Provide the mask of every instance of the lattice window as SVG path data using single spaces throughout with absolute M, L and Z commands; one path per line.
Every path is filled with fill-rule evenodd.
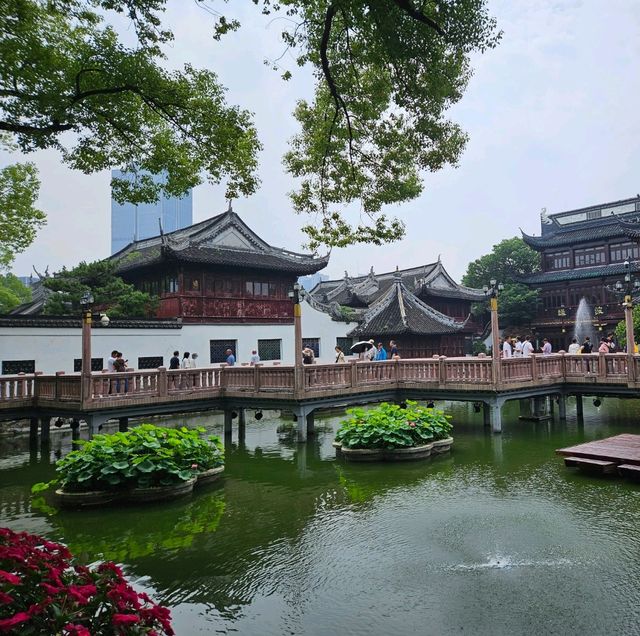
M 91 358 L 91 371 L 102 371 L 103 367 L 103 358 Z M 82 359 L 74 359 L 74 372 L 80 372 L 82 369 Z
M 258 351 L 261 361 L 280 360 L 281 358 L 281 339 L 264 339 L 262 340 L 258 340 Z
M 316 358 L 319 358 L 320 354 L 320 338 L 303 338 L 303 348 L 308 347 L 312 349 Z
M 8 360 L 2 362 L 2 375 L 14 375 L 20 373 L 35 373 L 35 360 Z
M 164 358 L 161 356 L 151 356 L 147 357 L 138 357 L 138 369 L 156 369 L 160 367 L 164 366 Z
M 210 363 L 219 363 L 226 362 L 227 356 L 224 352 L 228 349 L 231 349 L 237 360 L 237 340 L 210 340 Z
M 346 337 L 336 337 L 336 346 L 340 347 L 346 356 L 350 354 L 350 348 L 353 343 L 353 339 Z

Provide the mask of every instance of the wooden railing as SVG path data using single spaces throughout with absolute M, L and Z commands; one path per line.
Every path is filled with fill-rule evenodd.
M 640 355 L 633 356 L 633 366 L 629 366 L 629 357 L 625 353 L 576 355 L 557 354 L 500 360 L 497 371 L 490 357 L 412 359 L 378 362 L 357 362 L 303 366 L 298 387 L 295 379 L 298 371 L 291 366 L 213 367 L 179 370 L 158 369 L 117 373 L 92 373 L 89 384 L 89 397 L 81 404 L 81 374 L 65 374 L 61 372 L 54 375 L 26 374 L 0 376 L 0 409 L 75 403 L 84 409 L 115 408 L 120 404 L 145 404 L 220 397 L 227 395 L 249 395 L 258 397 L 276 394 L 287 399 L 302 399 L 306 396 L 349 394 L 406 387 L 445 390 L 503 390 L 568 383 L 613 384 L 635 386 L 640 382 Z

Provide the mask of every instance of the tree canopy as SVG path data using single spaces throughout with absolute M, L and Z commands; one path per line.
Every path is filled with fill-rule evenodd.
M 133 285 L 126 283 L 114 273 L 115 263 L 111 261 L 98 261 L 90 263 L 82 262 L 70 271 L 64 268 L 53 276 L 43 279 L 44 286 L 56 293 L 50 295 L 45 305 L 43 313 L 50 315 L 78 314 L 80 307 L 80 299 L 85 291 L 91 291 L 94 298 L 95 307 L 108 313 L 109 317 L 135 317 L 146 318 L 154 316 L 157 299 L 144 292 L 135 289 Z
M 500 293 L 498 305 L 499 317 L 505 326 L 522 326 L 527 325 L 536 313 L 538 298 L 537 290 L 529 288 L 519 281 L 522 277 L 540 270 L 540 255 L 534 250 L 526 245 L 520 238 L 515 237 L 510 239 L 506 239 L 493 246 L 491 253 L 485 255 L 469 263 L 467 270 L 462 279 L 463 284 L 473 287 L 480 288 L 489 284 L 492 279 L 504 284 L 504 290 Z
M 403 222 L 386 216 L 382 207 L 416 198 L 423 189 L 421 173 L 457 163 L 467 138 L 462 129 L 444 116 L 448 108 L 461 98 L 471 73 L 469 55 L 496 46 L 500 36 L 483 0 L 430 0 L 418 3 L 411 0 L 251 0 L 264 14 L 287 17 L 283 45 L 296 51 L 298 65 L 312 70 L 316 80 L 314 98 L 297 102 L 294 114 L 300 125 L 284 164 L 299 185 L 291 195 L 295 211 L 312 215 L 305 228 L 311 248 L 361 242 L 383 243 L 403 236 Z M 54 147 L 68 166 L 89 173 L 116 166 L 137 174 L 135 181 L 114 180 L 114 196 L 118 201 L 151 202 L 162 194 L 180 195 L 206 178 L 215 183 L 225 180 L 228 196 L 248 195 L 257 189 L 257 154 L 261 147 L 249 112 L 225 103 L 225 92 L 214 72 L 187 66 L 171 73 L 163 68 L 163 50 L 173 37 L 160 18 L 167 0 L 5 0 L 0 19 L 0 131 L 9 131 L 23 152 Z M 110 20 L 114 11 L 129 18 L 138 37 L 135 47 L 125 46 Z M 240 26 L 229 3 L 224 16 L 219 11 L 211 32 L 216 39 Z M 154 182 L 148 174 L 165 174 L 165 183 Z M 351 204 L 360 209 L 346 213 L 344 206 Z
M 5 275 L 0 275 L 0 314 L 8 313 L 12 309 L 23 303 L 31 301 L 31 292 L 30 288 L 26 286 L 13 274 L 7 274 Z

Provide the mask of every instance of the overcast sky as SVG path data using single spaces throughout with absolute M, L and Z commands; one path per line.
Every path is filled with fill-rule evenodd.
M 640 81 L 640 2 L 635 0 L 489 0 L 489 7 L 505 34 L 499 47 L 474 60 L 474 76 L 462 101 L 449 113 L 471 136 L 458 168 L 425 175 L 425 191 L 418 200 L 387 210 L 406 221 L 407 237 L 400 243 L 380 247 L 360 246 L 334 250 L 326 274 L 333 277 L 367 272 L 372 265 L 379 272 L 424 264 L 440 258 L 451 274 L 459 280 L 469 261 L 491 250 L 491 245 L 520 232 L 540 234 L 539 212 L 544 206 L 551 213 L 639 194 L 640 122 L 638 104 Z M 260 158 L 261 188 L 254 196 L 234 202 L 234 209 L 263 239 L 276 246 L 299 251 L 305 238 L 299 230 L 306 220 L 293 214 L 286 194 L 294 185 L 280 164 L 288 139 L 297 131 L 291 112 L 297 98 L 309 95 L 312 82 L 304 69 L 298 70 L 291 58 L 284 57 L 283 67 L 295 71 L 294 79 L 286 84 L 262 60 L 279 56 L 281 22 L 270 23 L 248 2 L 242 4 L 243 28 L 218 43 L 211 39 L 212 18 L 192 1 L 172 0 L 165 19 L 177 36 L 169 53 L 171 66 L 188 62 L 215 70 L 228 88 L 228 101 L 253 111 L 264 149 Z M 48 223 L 31 247 L 16 259 L 14 270 L 19 276 L 49 266 L 50 271 L 110 255 L 110 173 L 87 175 L 67 170 L 53 151 L 29 156 L 39 166 L 42 184 L 38 206 L 48 214 Z M 224 188 L 205 185 L 194 190 L 194 223 L 225 210 Z M 238 9 L 241 4 L 210 1 L 212 7 Z

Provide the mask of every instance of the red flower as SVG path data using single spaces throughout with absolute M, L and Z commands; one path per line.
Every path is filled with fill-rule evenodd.
M 10 583 L 14 585 L 20 585 L 21 581 L 20 577 L 16 575 L 0 569 L 0 578 L 5 580 Z
M 112 618 L 112 624 L 117 627 L 120 626 L 124 626 L 133 624 L 138 623 L 140 619 L 137 615 L 129 614 L 114 614 Z
M 25 612 L 20 612 L 9 618 L 5 619 L 0 619 L 0 630 L 4 631 L 17 625 L 30 620 L 29 614 Z
M 46 582 L 42 582 L 44 583 L 41 583 L 42 588 L 49 594 L 51 595 L 55 595 L 59 593 L 62 589 L 61 587 L 57 587 Z
M 66 636 L 83 636 L 91 636 L 90 631 L 85 627 L 81 625 L 69 623 L 63 627 L 64 632 Z
M 8 594 L 4 592 L 0 591 L 0 604 L 7 604 L 13 602 L 14 598 Z

